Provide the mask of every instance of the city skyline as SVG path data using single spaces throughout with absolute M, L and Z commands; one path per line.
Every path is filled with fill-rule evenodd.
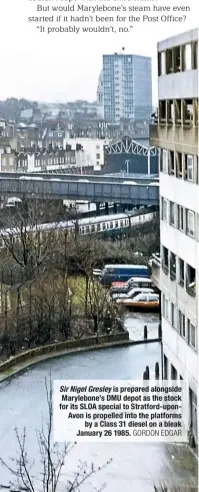
M 53 34 L 48 36 L 38 32 L 35 26 L 28 25 L 27 17 L 30 12 L 30 7 L 25 0 L 21 0 L 20 18 L 18 6 L 14 0 L 7 0 L 1 8 L 0 31 L 1 46 L 6 46 L 1 54 L 1 65 L 3 69 L 3 75 L 0 86 L 0 100 L 12 97 L 23 98 L 45 102 L 66 102 L 78 99 L 84 99 L 90 101 L 96 101 L 97 84 L 102 65 L 102 54 L 111 54 L 121 50 L 124 46 L 127 53 L 152 57 L 152 71 L 153 105 L 156 105 L 158 97 L 157 90 L 157 42 L 195 27 L 194 14 L 189 17 L 186 23 L 157 23 L 152 27 L 152 23 L 141 24 L 133 29 L 132 34 L 85 34 L 81 35 Z M 7 19 L 9 17 L 9 31 L 13 36 L 8 38 Z

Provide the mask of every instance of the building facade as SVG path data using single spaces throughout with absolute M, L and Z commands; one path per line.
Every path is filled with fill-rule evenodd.
M 158 76 L 159 108 L 158 121 L 150 127 L 150 144 L 160 147 L 160 211 L 161 261 L 158 270 L 156 258 L 152 263 L 153 278 L 160 286 L 162 298 L 162 318 L 164 365 L 164 378 L 182 380 L 185 384 L 187 401 L 186 424 L 196 443 L 198 438 L 197 408 L 198 404 L 198 347 L 199 285 L 199 178 L 198 155 L 198 30 L 196 29 L 158 43 Z
M 77 167 L 87 167 L 92 166 L 95 171 L 100 171 L 104 164 L 104 148 L 109 142 L 109 140 L 102 139 L 86 138 L 69 138 L 64 140 L 64 149 L 68 144 L 74 150 L 76 150 L 78 145 L 79 150 L 76 153 L 76 163 Z
M 5 173 L 12 172 L 16 172 L 17 166 L 17 154 L 14 150 L 13 151 L 9 145 L 8 146 L 0 148 L 0 172 L 7 172 Z
M 150 118 L 152 110 L 152 86 L 151 63 L 151 58 L 143 56 L 139 56 L 130 54 L 128 55 L 123 52 L 119 54 L 115 53 L 110 55 L 103 55 L 103 69 L 102 73 L 103 77 L 103 91 L 104 119 L 113 123 L 119 123 L 121 118 L 128 118 L 144 120 Z
M 102 70 L 99 77 L 97 89 L 97 113 L 99 117 L 104 118 L 104 96 L 103 79 L 103 70 Z
M 103 168 L 102 172 L 108 174 L 124 172 L 124 175 L 128 176 L 128 174 L 147 174 L 149 175 L 154 174 L 154 175 L 159 173 L 159 167 L 158 163 L 159 149 L 152 147 L 150 147 L 148 139 L 133 139 L 128 136 L 126 136 L 121 139 L 112 142 L 105 147 L 105 164 Z

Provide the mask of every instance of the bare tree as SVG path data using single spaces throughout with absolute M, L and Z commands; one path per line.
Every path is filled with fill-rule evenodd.
M 48 421 L 45 429 L 43 423 L 40 431 L 36 431 L 38 450 L 38 455 L 40 459 L 40 471 L 35 475 L 35 461 L 30 460 L 27 451 L 27 433 L 25 427 L 21 436 L 15 428 L 16 440 L 18 447 L 18 453 L 17 458 L 11 458 L 13 465 L 10 465 L 0 458 L 0 464 L 8 470 L 13 478 L 11 485 L 21 487 L 28 492 L 37 492 L 38 488 L 38 482 L 39 480 L 42 492 L 56 492 L 61 482 L 64 492 L 79 492 L 83 484 L 88 481 L 95 474 L 103 469 L 112 461 L 111 459 L 101 466 L 97 466 L 92 463 L 89 465 L 85 462 L 79 461 L 76 471 L 72 474 L 72 478 L 67 478 L 64 469 L 66 465 L 67 457 L 73 448 L 78 443 L 70 444 L 65 444 L 60 447 L 57 443 L 53 443 L 52 435 L 53 431 L 53 410 L 52 383 L 50 379 L 50 383 L 49 388 L 46 380 L 45 384 L 48 408 Z
M 45 232 L 41 222 L 44 220 L 44 208 L 37 203 L 29 201 L 25 201 L 21 207 L 18 207 L 14 215 L 11 214 L 8 221 L 9 227 L 0 230 L 0 237 L 4 240 L 5 247 L 11 256 L 18 265 L 27 272 L 29 276 L 33 272 L 47 262 L 50 257 L 57 248 L 57 237 L 56 222 L 50 225 L 46 224 Z
M 119 315 L 119 311 L 118 306 L 110 297 L 109 291 L 108 291 L 101 286 L 98 281 L 96 281 L 95 277 L 91 276 L 89 280 L 88 288 L 89 294 L 88 299 L 89 297 L 89 311 L 93 319 L 94 323 L 94 330 L 96 334 L 100 327 L 103 327 L 103 331 L 105 330 L 109 331 L 116 325 L 117 319 Z

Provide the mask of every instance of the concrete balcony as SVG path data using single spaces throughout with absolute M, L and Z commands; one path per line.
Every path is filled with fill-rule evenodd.
M 155 254 L 153 254 L 151 260 L 150 259 L 150 264 L 152 271 L 151 279 L 155 286 L 159 289 L 160 289 L 160 278 L 161 264 L 161 260 L 159 255 Z
M 188 123 L 183 126 L 179 125 L 170 125 L 163 122 L 161 123 L 156 123 L 150 124 L 149 133 L 150 141 L 150 145 L 179 152 L 184 152 L 188 154 L 198 154 L 198 126 L 195 127 Z

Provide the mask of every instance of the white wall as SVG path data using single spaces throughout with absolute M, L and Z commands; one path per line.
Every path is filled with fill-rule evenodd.
M 94 167 L 99 166 L 103 166 L 104 164 L 104 145 L 110 142 L 103 140 L 99 139 L 83 138 L 78 138 L 76 139 L 64 139 L 64 147 L 65 149 L 67 144 L 72 146 L 72 150 L 76 150 L 76 144 L 80 144 L 83 146 L 85 157 L 85 161 L 89 162 L 90 163 L 85 165 L 93 165 Z M 84 157 L 79 157 L 79 162 L 81 162 L 83 158 Z M 77 151 L 76 156 L 77 162 L 78 160 L 78 152 Z M 100 154 L 100 158 L 97 158 L 97 154 Z M 75 165 L 79 165 L 78 163 Z M 81 163 L 80 166 L 82 165 Z
M 193 391 L 197 394 L 198 374 L 198 357 L 196 352 L 192 348 L 188 346 L 186 342 L 182 337 L 178 335 L 177 331 L 173 328 L 171 326 L 168 321 L 163 318 L 162 320 L 163 336 L 163 345 L 165 349 L 164 351 L 165 355 L 169 352 L 169 361 L 176 369 L 179 375 L 180 375 L 186 380 Z
M 159 77 L 158 88 L 159 99 L 162 100 L 169 99 L 198 98 L 198 70 L 186 70 L 188 71 L 171 74 L 163 75 Z
M 27 171 L 30 172 L 35 171 L 37 169 L 39 172 L 39 169 L 38 168 L 35 168 L 35 155 L 34 153 L 30 155 L 29 153 L 27 157 L 28 159 L 28 166 Z
M 172 177 L 165 173 L 160 172 L 160 195 L 178 204 L 183 206 L 188 209 L 195 211 L 198 213 L 199 209 L 199 187 L 195 184 L 178 178 Z

